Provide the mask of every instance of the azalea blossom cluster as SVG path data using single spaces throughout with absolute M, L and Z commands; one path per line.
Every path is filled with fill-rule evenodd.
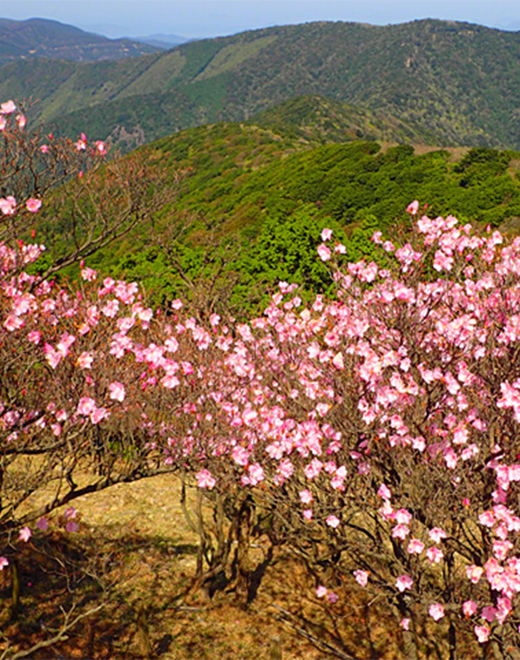
M 478 234 L 452 217 L 433 218 L 417 217 L 414 237 L 399 247 L 376 233 L 373 240 L 394 260 L 392 269 L 365 262 L 338 267 L 333 273 L 338 285 L 338 300 L 327 302 L 318 297 L 311 308 L 305 308 L 291 286 L 283 282 L 264 317 L 236 327 L 233 344 L 227 346 L 222 369 L 232 370 L 237 385 L 230 400 L 218 402 L 227 415 L 230 428 L 227 438 L 208 448 L 207 465 L 197 474 L 200 487 L 214 488 L 230 479 L 230 467 L 222 458 L 227 455 L 242 487 L 260 487 L 259 501 L 280 511 L 294 532 L 290 542 L 302 545 L 310 537 L 342 556 L 330 580 L 337 583 L 342 570 L 370 592 L 386 596 L 402 615 L 401 626 L 406 630 L 425 618 L 437 622 L 456 618 L 462 635 L 472 631 L 479 642 L 518 643 L 520 577 L 518 487 L 520 479 L 518 347 L 520 328 L 520 239 L 506 240 L 498 231 Z M 327 261 L 342 251 L 327 229 L 317 255 Z M 408 209 L 415 217 L 418 203 Z
M 338 293 L 332 301 L 318 295 L 312 305 L 304 306 L 295 286 L 282 281 L 264 315 L 247 323 L 225 322 L 214 313 L 203 323 L 176 299 L 167 310 L 151 311 L 137 285 L 104 277 L 83 264 L 78 286 L 62 286 L 26 271 L 46 247 L 21 241 L 0 243 L 0 430 L 1 510 L 0 569 L 7 567 L 17 544 L 46 529 L 51 511 L 66 504 L 68 531 L 76 529 L 74 497 L 114 484 L 171 469 L 187 475 L 226 512 L 233 512 L 231 531 L 246 541 L 253 507 L 273 522 L 267 534 L 273 544 L 291 547 L 306 565 L 314 596 L 335 616 L 353 586 L 366 594 L 367 602 L 384 602 L 404 635 L 428 626 L 450 626 L 450 637 L 504 648 L 520 644 L 520 516 L 517 505 L 520 492 L 520 239 L 508 240 L 497 231 L 480 233 L 452 218 L 420 216 L 418 201 L 407 208 L 414 221 L 414 233 L 399 244 L 378 232 L 373 236 L 386 267 L 374 262 L 341 263 L 345 248 L 324 228 L 316 257 L 330 264 Z M 20 180 L 11 194 L 0 200 L 0 218 L 5 225 L 42 209 L 42 200 Z M 6 131 L 13 116 L 18 130 L 24 129 L 11 102 L 0 106 L 0 128 Z M 26 510 L 31 496 L 44 486 L 54 494 L 42 508 Z M 33 144 L 39 158 L 55 159 L 53 137 Z M 90 149 L 83 134 L 71 148 L 81 156 Z M 94 157 L 105 155 L 105 144 L 94 143 Z M 91 476 L 86 486 L 77 485 L 86 472 Z
M 479 642 L 516 643 L 519 621 L 516 607 L 520 586 L 517 496 L 520 471 L 518 438 L 517 317 L 520 311 L 520 240 L 508 242 L 497 232 L 477 236 L 468 225 L 460 227 L 454 217 L 430 219 L 425 216 L 417 220 L 414 240 L 398 247 L 376 235 L 373 240 L 395 259 L 393 270 L 362 262 L 335 270 L 339 299 L 327 302 L 318 296 L 311 308 L 304 308 L 293 286 L 283 283 L 263 317 L 229 328 L 214 315 L 205 329 L 192 318 L 180 319 L 180 301 L 173 304 L 174 323 L 162 324 L 162 342 L 134 345 L 123 331 L 111 337 L 110 354 L 148 364 L 141 376 L 142 389 L 153 402 L 145 424 L 152 440 L 145 446 L 162 453 L 164 464 L 194 471 L 199 488 L 229 493 L 252 490 L 259 505 L 285 518 L 284 541 L 308 552 L 311 544 L 337 558 L 328 575 L 331 584 L 319 584 L 316 593 L 335 607 L 348 576 L 370 594 L 387 598 L 405 632 L 427 620 L 440 623 L 448 616 L 461 635 L 471 632 Z M 83 396 L 75 412 L 95 424 L 108 419 L 108 407 L 92 396 Z M 57 368 L 74 341 L 62 334 L 58 343 L 43 345 L 47 361 Z M 127 388 L 124 374 L 118 374 L 106 391 L 113 400 L 121 400 Z M 151 317 L 138 306 L 132 317 L 118 318 L 119 329 L 132 325 L 135 314 L 146 326 Z M 105 318 L 116 318 L 121 302 L 117 295 L 100 308 Z M 81 367 L 90 365 L 90 354 L 77 356 Z M 96 274 L 85 268 L 82 277 L 94 281 Z M 188 377 L 189 388 L 182 390 L 181 377 Z M 121 286 L 108 282 L 99 292 Z M 334 240 L 330 231 L 325 232 L 324 243 Z M 178 352 L 183 338 L 190 338 L 184 349 Z
M 10 192 L 0 199 L 0 241 L 11 241 L 19 238 L 34 227 L 32 215 L 40 211 L 44 199 L 52 188 L 74 179 L 81 180 L 86 173 L 93 171 L 103 162 L 108 150 L 104 142 L 98 141 L 89 144 L 84 133 L 76 143 L 62 139 L 57 139 L 51 134 L 44 135 L 41 130 L 31 131 L 26 129 L 27 122 L 24 112 L 13 100 L 0 104 L 0 134 L 2 138 L 2 149 L 0 153 L 0 174 L 3 190 Z M 52 204 L 47 200 L 46 212 L 53 214 Z
M 4 370 L 1 380 L 0 415 L 2 490 L 2 516 L 6 524 L 4 541 L 8 546 L 19 528 L 19 538 L 27 543 L 35 523 L 40 530 L 48 513 L 79 495 L 119 482 L 167 470 L 179 460 L 184 463 L 194 452 L 198 461 L 203 450 L 197 449 L 190 423 L 201 436 L 203 424 L 197 419 L 195 402 L 202 386 L 207 387 L 203 364 L 210 334 L 189 317 L 182 324 L 178 316 L 181 303 L 176 301 L 165 322 L 145 304 L 137 284 L 105 278 L 99 282 L 97 272 L 87 266 L 81 269 L 82 285 L 76 289 L 61 286 L 22 271 L 22 267 L 38 258 L 44 247 L 19 243 L 14 249 L 0 244 L 0 353 Z M 44 487 L 56 494 L 43 507 L 27 510 L 27 504 L 35 490 Z M 77 488 L 76 479 L 90 472 L 92 481 L 82 488 Z M 20 460 L 24 461 L 24 481 L 18 474 Z M 0 549 L 2 567 L 8 565 L 8 558 Z M 168 417 L 167 425 L 160 417 Z
M 21 129 L 25 128 L 27 120 L 23 112 L 19 111 L 15 103 L 11 99 L 10 101 L 5 102 L 0 105 L 0 131 L 4 131 L 8 124 L 8 119 L 10 115 L 14 115 L 17 126 Z
M 82 263 L 80 283 L 55 283 L 52 278 L 65 267 L 76 264 L 152 217 L 159 208 L 172 203 L 182 173 L 148 166 L 138 157 L 115 158 L 106 162 L 107 146 L 103 141 L 89 141 L 84 133 L 74 142 L 27 129 L 24 112 L 12 100 L 0 105 L 2 196 L 0 200 L 0 444 L 0 569 L 12 574 L 13 602 L 17 583 L 15 554 L 20 547 L 57 524 L 70 533 L 78 530 L 78 516 L 72 503 L 77 497 L 125 481 L 129 481 L 188 465 L 192 453 L 198 461 L 205 451 L 196 447 L 198 433 L 209 433 L 211 417 L 200 425 L 195 412 L 203 372 L 197 362 L 206 360 L 207 331 L 188 318 L 185 327 L 177 317 L 182 305 L 178 300 L 166 314 L 153 313 L 136 284 L 101 277 Z M 42 224 L 51 236 L 58 225 L 59 245 L 35 243 Z M 61 516 L 52 515 L 60 506 L 66 512 Z M 161 320 L 167 315 L 171 324 Z

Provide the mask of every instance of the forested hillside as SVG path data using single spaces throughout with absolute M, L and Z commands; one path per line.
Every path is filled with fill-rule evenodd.
M 233 36 L 184 44 L 164 53 L 126 61 L 83 64 L 56 62 L 18 62 L 2 68 L 0 96 L 34 97 L 33 113 L 39 119 L 56 124 L 60 131 L 70 135 L 85 130 L 95 138 L 111 138 L 129 146 L 146 142 L 184 128 L 210 122 L 243 120 L 283 101 L 310 93 L 394 116 L 410 125 L 427 143 L 449 145 L 519 147 L 520 57 L 520 34 L 496 30 L 470 24 L 423 19 L 408 24 L 381 26 L 324 22 L 251 31 Z
M 279 107 L 252 122 L 211 125 L 188 130 L 142 148 L 136 155 L 151 168 L 185 172 L 177 199 L 155 216 L 154 224 L 140 227 L 138 231 L 97 255 L 91 263 L 103 271 L 142 281 L 155 301 L 178 296 L 204 299 L 211 306 L 231 305 L 238 315 L 255 308 L 281 279 L 302 284 L 304 293 L 330 290 L 331 285 L 327 269 L 314 256 L 320 233 L 324 226 L 333 227 L 337 238 L 344 241 L 349 259 L 356 260 L 368 254 L 371 259 L 374 247 L 369 239 L 376 229 L 392 236 L 409 228 L 401 223 L 406 205 L 416 197 L 434 214 L 455 213 L 461 220 L 515 229 L 520 221 L 520 153 L 486 148 L 459 150 L 427 150 L 404 145 L 390 146 L 372 140 L 333 142 L 339 129 L 348 137 L 348 126 L 337 122 L 348 113 L 315 97 Z M 49 260 L 62 249 L 62 227 L 47 226 L 44 230 Z M 356 114 L 351 108 L 351 136 L 377 130 L 369 115 Z M 395 126 L 379 123 L 380 136 L 395 130 Z
M 0 64 L 5 64 L 22 60 L 49 59 L 69 60 L 80 62 L 87 62 L 101 60 L 115 60 L 138 56 L 155 52 L 159 49 L 148 44 L 141 43 L 128 39 L 111 39 L 84 31 L 70 25 L 51 20 L 39 18 L 35 18 L 22 21 L 18 21 L 7 19 L 0 19 Z

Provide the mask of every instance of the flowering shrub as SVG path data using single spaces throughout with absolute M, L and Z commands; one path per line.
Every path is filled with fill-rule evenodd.
M 177 470 L 214 504 L 215 538 L 199 525 L 201 540 L 197 571 L 200 584 L 217 575 L 235 576 L 237 591 L 245 603 L 254 592 L 247 550 L 255 533 L 294 552 L 306 568 L 317 600 L 326 603 L 335 631 L 342 625 L 341 606 L 354 588 L 364 594 L 368 608 L 383 605 L 401 631 L 403 655 L 474 653 L 479 644 L 503 656 L 520 644 L 520 515 L 520 434 L 520 239 L 508 240 L 498 232 L 479 234 L 452 218 L 419 217 L 419 203 L 409 205 L 415 228 L 407 243 L 397 246 L 376 232 L 373 241 L 386 256 L 387 269 L 368 262 L 341 264 L 344 248 L 324 229 L 316 257 L 330 265 L 338 294 L 329 302 L 318 296 L 311 307 L 304 307 L 293 286 L 283 282 L 263 316 L 241 324 L 210 316 L 205 326 L 175 301 L 168 310 L 152 312 L 136 285 L 104 278 L 83 265 L 79 286 L 61 286 L 26 270 L 44 251 L 44 246 L 12 240 L 23 219 L 44 212 L 41 196 L 16 169 L 8 179 L 17 192 L 2 191 L 0 209 L 6 233 L 0 247 L 0 422 L 1 570 L 7 567 L 18 543 L 27 543 L 35 529 L 45 530 L 48 513 L 84 493 L 165 470 Z M 79 241 L 84 229 L 78 229 L 73 253 L 48 267 L 47 274 L 109 240 L 103 229 L 91 229 L 89 243 Z M 9 121 L 16 139 L 23 139 L 24 118 L 8 103 L 0 110 L 0 128 L 10 146 Z M 52 494 L 43 506 L 34 506 L 32 497 L 44 487 Z M 89 145 L 84 135 L 72 147 L 81 157 Z M 100 204 L 106 197 L 107 170 L 101 172 Z M 339 653 L 346 648 L 338 632 L 330 633 Z M 95 144 L 92 158 L 104 156 L 105 145 Z M 142 200 L 129 213 L 141 218 Z M 53 149 L 44 143 L 37 153 L 47 156 Z M 89 208 L 80 201 L 70 217 Z M 66 526 L 73 532 L 76 524 L 71 512 Z M 116 191 L 110 202 L 129 199 Z
M 147 383 L 135 366 L 137 361 L 149 366 L 144 355 L 152 313 L 144 303 L 136 285 L 107 279 L 98 285 L 96 272 L 82 268 L 82 286 L 58 285 L 49 277 L 125 234 L 174 197 L 178 174 L 157 172 L 151 177 L 136 159 L 105 161 L 107 149 L 103 142 L 90 143 L 84 134 L 75 143 L 38 132 L 27 133 L 24 115 L 12 100 L 0 106 L 0 358 L 0 570 L 12 568 L 13 609 L 16 596 L 16 548 L 49 527 L 48 513 L 84 494 L 118 482 L 137 478 L 165 469 L 163 458 L 151 444 L 146 419 L 147 403 L 137 395 L 146 390 Z M 35 221 L 51 240 L 51 247 L 26 241 L 30 234 L 35 238 Z M 64 526 L 69 533 L 77 530 L 74 507 L 66 509 Z M 75 620 L 66 614 L 61 636 Z M 52 235 L 60 237 L 53 247 Z
M 445 634 L 438 643 L 453 648 L 471 635 L 482 644 L 493 642 L 502 652 L 520 643 L 518 601 L 520 582 L 518 492 L 520 477 L 518 426 L 520 419 L 520 386 L 517 348 L 520 305 L 520 238 L 509 242 L 497 232 L 480 236 L 453 219 L 418 217 L 410 242 L 398 248 L 378 235 L 373 238 L 394 260 L 393 270 L 362 262 L 340 267 L 333 273 L 338 285 L 338 299 L 329 303 L 318 298 L 311 309 L 300 309 L 301 302 L 284 283 L 263 317 L 238 327 L 223 362 L 240 385 L 220 407 L 228 413 L 229 433 L 211 448 L 198 484 L 207 489 L 230 477 L 232 469 L 243 487 L 252 488 L 259 506 L 271 508 L 284 523 L 278 533 L 305 558 L 310 572 L 330 581 L 324 588 L 347 591 L 355 581 L 366 590 L 368 598 L 386 599 L 409 643 L 419 644 L 417 633 L 435 622 Z M 326 261 L 341 250 L 328 248 L 332 238 L 328 231 L 318 253 Z M 417 203 L 408 209 L 415 216 Z

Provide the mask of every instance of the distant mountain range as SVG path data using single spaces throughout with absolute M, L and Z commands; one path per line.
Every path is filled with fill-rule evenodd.
M 84 31 L 72 26 L 48 19 L 34 18 L 23 21 L 18 21 L 7 19 L 0 19 L 0 64 L 26 59 L 45 58 L 70 60 L 80 62 L 88 62 L 100 60 L 117 60 L 157 52 L 160 48 L 140 40 L 122 39 L 111 39 Z
M 154 34 L 145 36 L 133 37 L 133 40 L 136 41 L 154 46 L 160 49 L 165 50 L 169 49 L 192 40 L 178 35 L 166 34 Z
M 34 99 L 31 116 L 55 127 L 57 131 L 73 136 L 82 130 L 97 138 L 110 138 L 124 147 L 131 147 L 186 128 L 210 122 L 243 121 L 282 102 L 306 95 L 317 96 L 392 118 L 419 141 L 442 145 L 520 147 L 520 33 L 496 30 L 472 24 L 432 20 L 423 20 L 399 25 L 377 26 L 338 22 L 321 22 L 251 31 L 228 37 L 185 43 L 169 51 L 122 60 L 87 63 L 29 60 L 13 62 L 0 68 L 0 98 Z

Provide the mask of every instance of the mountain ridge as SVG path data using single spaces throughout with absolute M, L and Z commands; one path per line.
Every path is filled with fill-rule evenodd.
M 381 26 L 338 22 L 319 22 L 252 30 L 232 36 L 185 43 L 168 51 L 139 58 L 89 64 L 33 63 L 30 69 L 18 62 L 1 68 L 0 97 L 37 98 L 34 108 L 37 119 L 56 126 L 56 130 L 73 134 L 85 130 L 103 139 L 116 132 L 141 133 L 146 142 L 190 126 L 222 121 L 243 121 L 289 98 L 314 95 L 348 103 L 375 112 L 386 113 L 421 131 L 429 142 L 444 145 L 520 147 L 520 33 L 502 31 L 473 24 L 426 19 L 397 25 Z
M 21 59 L 34 59 L 41 58 L 77 61 L 90 61 L 120 59 L 141 56 L 148 53 L 160 52 L 160 49 L 149 44 L 126 38 L 112 39 L 57 21 L 43 18 L 33 18 L 22 21 L 0 18 L 0 65 Z

